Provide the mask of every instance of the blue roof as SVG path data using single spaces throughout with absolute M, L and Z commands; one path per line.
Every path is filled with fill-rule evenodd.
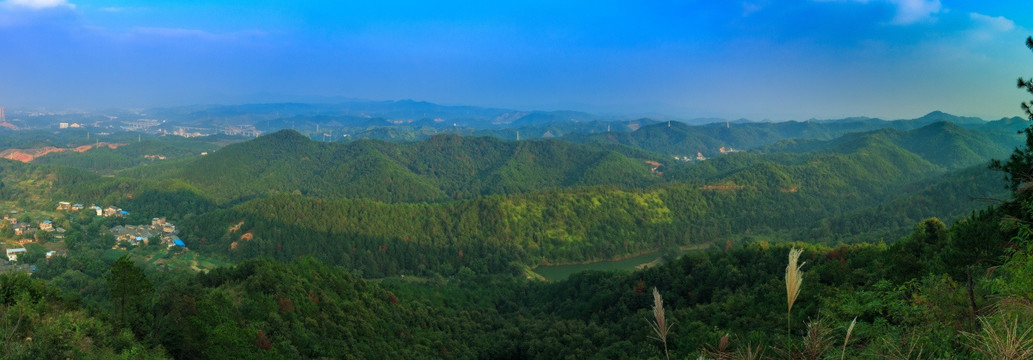
M 127 215 L 129 214 L 129 212 L 124 210 L 120 210 L 121 215 L 122 214 Z
M 52 221 L 50 220 L 45 220 L 42 222 L 47 223 L 52 223 Z
M 141 236 L 137 236 L 136 239 L 138 241 L 143 241 L 145 238 Z
M 77 203 L 72 206 L 76 207 L 83 207 L 84 205 L 80 203 Z
M 185 247 L 185 245 L 183 241 L 177 238 L 173 240 L 174 244 L 179 246 L 181 247 Z

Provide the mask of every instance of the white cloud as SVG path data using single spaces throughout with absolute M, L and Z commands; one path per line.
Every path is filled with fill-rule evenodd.
M 242 38 L 265 36 L 265 32 L 256 30 L 227 33 L 215 33 L 203 30 L 182 28 L 152 27 L 136 27 L 131 30 L 131 34 L 145 36 L 172 38 L 192 38 L 208 40 L 236 40 Z
M 7 0 L 4 4 L 6 5 L 34 9 L 36 10 L 43 9 L 64 7 L 71 8 L 75 8 L 74 4 L 69 3 L 65 0 Z
M 33 24 L 47 24 L 53 26 L 64 26 L 73 23 L 78 18 L 77 11 L 74 5 L 64 0 L 0 0 L 0 28 L 23 26 Z
M 974 21 L 980 28 L 1000 32 L 1007 32 L 1012 30 L 1016 27 L 1013 21 L 1002 16 L 995 17 L 973 12 L 974 13 L 970 13 L 970 19 Z
M 940 13 L 943 9 L 940 0 L 837 0 L 813 0 L 819 2 L 850 2 L 863 4 L 867 4 L 879 2 L 888 3 L 896 8 L 896 13 L 891 23 L 895 25 L 908 25 L 920 22 L 931 21 L 935 19 L 934 15 Z
M 898 25 L 905 25 L 932 20 L 934 15 L 940 12 L 942 8 L 941 4 L 939 0 L 890 0 L 897 8 L 897 12 L 895 17 L 892 22 Z

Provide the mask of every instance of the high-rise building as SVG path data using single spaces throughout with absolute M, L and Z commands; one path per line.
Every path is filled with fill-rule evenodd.
M 6 122 L 5 112 L 5 108 L 4 107 L 0 107 L 0 122 Z

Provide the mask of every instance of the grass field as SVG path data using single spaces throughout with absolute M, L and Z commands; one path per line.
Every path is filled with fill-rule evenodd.
M 645 266 L 657 266 L 663 261 L 661 252 L 654 252 L 633 257 L 612 261 L 601 261 L 583 264 L 539 266 L 533 269 L 533 273 L 551 281 L 561 281 L 576 273 L 584 271 L 614 271 L 619 270 L 628 271 L 632 271 Z M 679 248 L 678 256 L 686 252 L 702 250 L 707 248 L 712 244 L 708 243 L 706 244 L 692 245 Z

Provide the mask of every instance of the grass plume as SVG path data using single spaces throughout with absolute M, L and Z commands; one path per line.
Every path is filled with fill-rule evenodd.
M 667 337 L 670 329 L 673 325 L 673 323 L 667 321 L 661 296 L 655 286 L 653 289 L 653 296 L 654 300 L 653 311 L 654 320 L 648 321 L 655 335 L 650 337 L 663 343 L 665 356 L 668 359 L 670 359 L 667 346 Z
M 791 332 L 791 310 L 799 294 L 801 288 L 803 272 L 800 270 L 805 263 L 799 263 L 799 258 L 804 249 L 798 249 L 794 247 L 790 251 L 788 257 L 788 263 L 785 274 L 785 280 L 786 284 L 788 305 L 787 314 L 787 351 L 791 352 L 790 346 Z
M 853 330 L 856 324 L 857 317 L 855 317 L 848 328 L 845 338 L 843 346 L 843 351 L 841 356 L 841 360 L 845 359 L 846 348 L 851 336 Z

